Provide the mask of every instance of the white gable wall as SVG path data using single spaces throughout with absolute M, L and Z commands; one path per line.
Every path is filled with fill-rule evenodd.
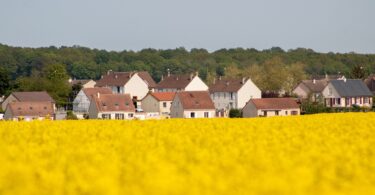
M 77 113 L 87 113 L 89 109 L 90 103 L 90 101 L 86 94 L 85 94 L 83 90 L 80 90 L 80 91 L 77 95 L 73 102 L 73 111 Z
M 237 107 L 238 109 L 242 109 L 250 99 L 255 99 L 261 98 L 261 90 L 250 80 L 252 79 L 248 79 L 243 86 L 239 89 L 237 97 Z
M 8 104 L 14 102 L 18 102 L 18 101 L 11 93 L 2 103 L 2 110 L 5 111 L 7 107 Z
M 136 73 L 129 79 L 129 81 L 125 84 L 125 88 L 124 93 L 130 94 L 132 99 L 135 96 L 137 96 L 137 99 L 140 100 L 144 98 L 147 94 L 149 91 L 149 90 L 148 86 L 140 76 Z
M 189 84 L 185 87 L 185 91 L 206 91 L 208 90 L 208 86 L 197 76 L 195 76 Z

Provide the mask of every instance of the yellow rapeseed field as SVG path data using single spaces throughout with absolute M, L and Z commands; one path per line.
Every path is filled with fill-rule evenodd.
M 0 122 L 0 194 L 35 194 L 39 195 L 70 194 L 235 194 L 375 194 L 375 114 L 371 113 L 347 114 L 327 114 L 306 116 L 247 119 L 216 119 L 137 121 L 55 121 L 33 122 Z

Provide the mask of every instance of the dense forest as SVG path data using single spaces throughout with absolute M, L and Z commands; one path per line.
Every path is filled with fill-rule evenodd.
M 66 83 L 69 77 L 79 79 L 97 79 L 108 70 L 121 71 L 130 71 L 143 70 L 148 71 L 156 81 L 160 80 L 162 75 L 169 70 L 174 74 L 198 72 L 201 78 L 210 83 L 215 76 L 232 77 L 249 77 L 263 90 L 281 90 L 290 91 L 297 82 L 311 75 L 336 74 L 343 74 L 349 78 L 358 77 L 352 73 L 360 67 L 362 77 L 375 71 L 375 55 L 350 53 L 343 54 L 337 53 L 319 53 L 309 49 L 301 48 L 285 51 L 279 47 L 263 50 L 237 48 L 231 49 L 222 49 L 212 52 L 202 49 L 194 49 L 188 50 L 181 48 L 163 50 L 151 49 L 144 49 L 140 51 L 110 51 L 94 49 L 79 46 L 67 47 L 21 48 L 0 44 L 0 94 L 8 94 L 14 90 L 46 90 L 62 102 L 71 89 Z

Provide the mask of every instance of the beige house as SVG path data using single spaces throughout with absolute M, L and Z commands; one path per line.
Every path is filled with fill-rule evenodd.
M 177 92 L 173 100 L 171 108 L 171 118 L 214 118 L 215 116 L 215 107 L 213 102 L 210 97 L 210 95 L 208 91 L 185 91 L 181 92 Z
M 212 84 L 209 87 L 211 98 L 214 102 L 216 110 L 220 113 L 227 113 L 231 109 L 242 109 L 249 100 L 255 98 L 261 98 L 261 90 L 253 83 L 251 79 L 246 78 L 232 79 L 223 79 L 219 78 L 214 80 Z
M 175 75 L 173 75 L 169 74 L 165 77 L 163 76 L 161 81 L 157 84 L 155 88 L 155 92 L 169 92 L 188 91 L 206 91 L 208 90 L 208 86 L 199 78 L 198 74 Z
M 113 119 L 120 120 L 129 119 L 133 119 L 135 114 L 135 107 L 133 103 L 129 94 L 101 94 L 99 93 L 92 97 L 89 109 L 89 118 L 92 119 Z
M 101 79 L 96 82 L 96 87 L 106 87 L 111 89 L 114 94 L 130 94 L 131 98 L 136 100 L 140 100 L 144 98 L 151 89 L 152 91 L 156 84 L 149 74 L 146 72 L 118 72 L 108 71 L 106 75 L 103 75 Z
M 88 113 L 89 108 L 92 97 L 98 94 L 112 94 L 112 93 L 111 89 L 107 88 L 102 88 L 97 87 L 93 88 L 84 88 L 80 90 L 73 102 L 73 111 L 77 116 L 79 118 L 83 118 L 83 115 Z
M 316 102 L 321 102 L 323 101 L 323 97 L 322 92 L 328 83 L 328 80 L 324 79 L 320 80 L 316 80 L 315 79 L 311 80 L 304 80 L 300 83 L 293 89 L 292 93 L 297 95 L 300 99 L 306 99 L 310 98 L 311 101 Z
M 151 92 L 143 99 L 141 104 L 142 106 L 143 111 L 147 113 L 157 113 L 160 115 L 169 116 L 170 114 L 170 110 L 172 102 L 176 93 L 177 92 Z
M 343 80 L 334 80 L 330 81 L 328 85 L 323 89 L 323 95 L 325 99 L 325 104 L 327 107 L 338 108 L 347 108 L 351 107 L 355 105 L 362 107 L 367 107 L 371 108 L 373 104 L 372 99 L 373 94 L 362 80 L 352 79 L 345 79 Z
M 7 109 L 5 110 L 4 117 L 5 120 L 26 120 L 24 121 L 39 120 L 48 119 L 53 120 L 55 115 L 53 104 L 50 102 L 11 102 L 7 105 Z
M 5 111 L 9 103 L 14 102 L 49 102 L 53 105 L 54 111 L 56 108 L 54 99 L 45 91 L 40 91 L 36 92 L 14 92 L 9 95 L 2 103 L 2 109 Z
M 246 105 L 243 109 L 242 112 L 244 118 L 263 116 L 261 117 L 279 116 L 300 115 L 300 108 L 299 106 L 293 98 L 264 98 L 262 99 L 251 99 Z

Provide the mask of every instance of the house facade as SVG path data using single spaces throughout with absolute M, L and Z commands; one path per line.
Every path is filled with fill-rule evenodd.
M 106 87 L 111 89 L 113 94 L 130 94 L 131 98 L 135 100 L 139 100 L 143 99 L 152 88 L 156 85 L 149 74 L 146 72 L 118 72 L 108 71 L 106 75 L 103 75 L 101 79 L 97 81 L 95 87 Z
M 210 95 L 215 105 L 217 111 L 223 110 L 224 111 L 228 111 L 231 109 L 242 109 L 249 100 L 253 98 L 261 98 L 261 90 L 253 83 L 251 79 L 244 78 L 240 79 L 223 79 L 219 78 L 214 80 L 213 84 L 209 86 Z
M 300 108 L 296 101 L 292 98 L 264 98 L 262 99 L 251 99 L 245 106 L 242 110 L 243 117 L 247 118 L 250 117 L 258 117 L 258 116 L 262 117 L 281 116 L 300 115 Z
M 10 102 L 7 106 L 7 107 L 4 114 L 4 119 L 7 120 L 17 120 L 15 121 L 23 120 L 27 121 L 36 120 L 41 120 L 48 119 L 53 120 L 55 115 L 55 113 L 53 105 L 51 102 Z
M 210 97 L 209 91 L 183 91 L 181 92 L 177 92 L 173 100 L 171 107 L 171 118 L 215 118 L 215 107 L 213 102 Z
M 2 109 L 5 111 L 9 103 L 14 102 L 50 102 L 53 106 L 54 110 L 56 110 L 55 102 L 53 98 L 45 91 L 40 91 L 36 92 L 14 92 L 9 95 L 2 103 Z
M 143 111 L 147 113 L 157 113 L 160 115 L 165 116 L 169 116 L 170 114 L 170 110 L 172 102 L 176 93 L 177 92 L 151 92 L 143 99 L 141 104 L 142 106 Z
M 308 99 L 313 102 L 323 102 L 324 99 L 322 93 L 323 90 L 327 85 L 329 81 L 326 79 L 318 80 L 314 79 L 312 80 L 304 80 L 297 85 L 293 90 L 292 93 L 296 95 L 301 99 L 305 99 L 304 100 Z
M 343 80 L 334 80 L 330 81 L 323 91 L 323 95 L 325 100 L 325 104 L 327 107 L 338 108 L 349 108 L 355 105 L 362 107 L 372 107 L 373 101 L 372 103 L 372 98 L 373 94 L 362 80 L 352 79 L 345 79 Z
M 88 114 L 89 106 L 90 106 L 90 102 L 93 96 L 97 95 L 98 93 L 103 94 L 112 94 L 112 93 L 111 89 L 107 88 L 101 88 L 97 87 L 95 88 L 84 88 L 80 90 L 73 102 L 73 111 L 77 116 L 79 118 L 83 118 L 84 113 L 85 114 Z
M 168 92 L 189 91 L 206 91 L 208 90 L 208 86 L 200 79 L 197 73 L 195 74 L 177 75 L 173 75 L 169 74 L 165 77 L 163 76 L 161 81 L 157 84 L 155 88 L 155 92 Z
M 99 93 L 92 97 L 89 109 L 89 119 L 102 119 L 117 120 L 134 119 L 135 113 L 135 107 L 129 94 L 101 94 Z

